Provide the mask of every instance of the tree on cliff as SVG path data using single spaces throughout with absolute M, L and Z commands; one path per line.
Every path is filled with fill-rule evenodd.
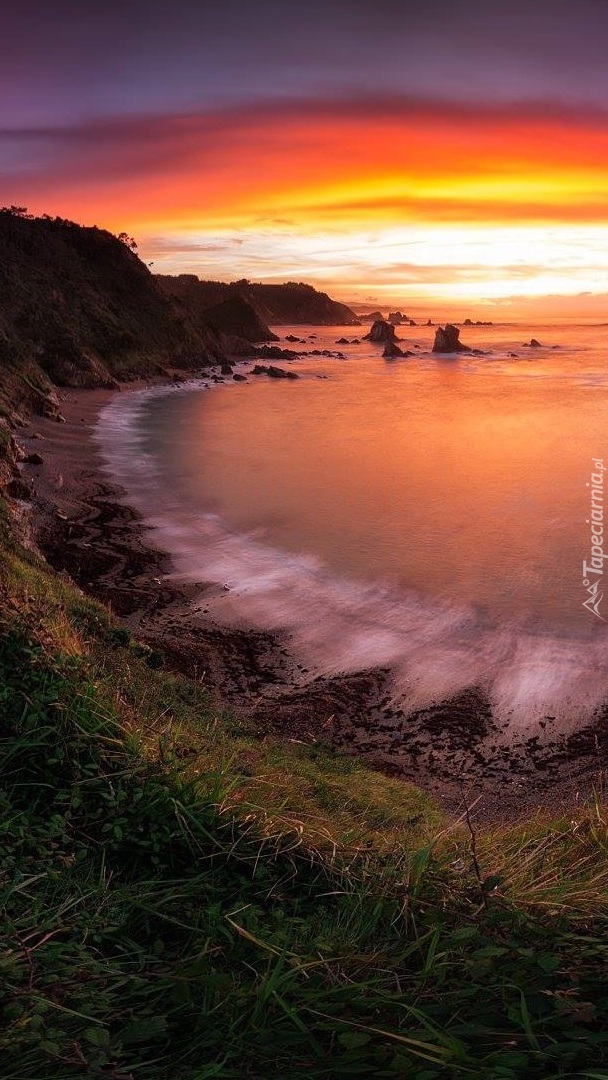
M 134 238 L 130 236 L 124 231 L 118 234 L 117 238 L 131 250 L 136 252 L 138 246 Z

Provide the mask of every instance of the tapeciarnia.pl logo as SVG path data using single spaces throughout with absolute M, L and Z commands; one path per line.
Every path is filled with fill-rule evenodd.
M 592 459 L 593 469 L 590 482 L 585 485 L 590 488 L 591 504 L 590 518 L 585 521 L 590 526 L 591 554 L 589 562 L 583 560 L 583 585 L 589 595 L 582 605 L 603 621 L 605 621 L 599 609 L 603 596 L 603 586 L 604 560 L 608 558 L 608 553 L 604 553 L 603 547 L 604 533 L 604 472 L 606 468 L 602 459 Z

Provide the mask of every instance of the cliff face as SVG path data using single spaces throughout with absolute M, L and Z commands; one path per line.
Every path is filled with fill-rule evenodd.
M 159 275 L 156 279 L 161 290 L 181 315 L 204 333 L 209 331 L 230 336 L 235 335 L 250 343 L 257 343 L 278 340 L 251 304 L 237 292 L 231 292 L 210 307 L 206 302 L 201 303 L 198 286 L 202 284 L 197 278 L 187 275 L 176 277 L 163 277 Z
M 237 297 L 247 302 L 262 322 L 268 325 L 314 324 L 321 325 L 358 325 L 359 320 L 353 311 L 345 305 L 332 300 L 327 294 L 319 292 L 309 285 L 292 283 L 277 285 L 253 284 L 244 280 L 228 284 L 210 281 L 202 281 L 193 275 L 166 276 L 158 274 L 157 281 L 166 295 L 179 300 L 186 305 L 191 316 L 196 312 L 203 319 L 210 308 Z
M 5 399 L 8 395 L 14 404 L 35 407 L 48 398 L 50 384 L 78 386 L 112 386 L 117 379 L 153 372 L 170 363 L 192 369 L 222 356 L 222 341 L 214 331 L 195 326 L 165 297 L 152 274 L 128 246 L 105 230 L 83 227 L 58 219 L 28 217 L 0 210 L 0 380 Z

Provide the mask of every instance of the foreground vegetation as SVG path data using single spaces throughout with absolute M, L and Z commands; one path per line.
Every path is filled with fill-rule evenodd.
M 451 825 L 424 794 L 314 747 L 252 737 L 215 709 L 200 685 L 162 672 L 162 658 L 140 646 L 106 613 L 16 543 L 3 513 L 0 546 L 0 902 L 2 906 L 0 1069 L 3 1080 L 65 1080 L 69 1077 L 168 1080 L 364 1077 L 461 1078 L 608 1077 L 608 940 L 608 830 L 600 800 L 573 820 L 545 822 L 478 835 L 466 820 Z

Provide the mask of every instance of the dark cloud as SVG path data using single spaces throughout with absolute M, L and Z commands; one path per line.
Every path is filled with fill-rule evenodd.
M 200 0 L 124 0 L 121 5 L 94 0 L 24 0 L 3 12 L 2 31 L 4 46 L 0 76 L 0 112 L 10 126 L 43 121 L 52 123 L 112 114 L 173 111 L 253 100 L 337 96 L 354 97 L 377 93 L 416 94 L 441 100 L 502 101 L 542 98 L 561 104 L 608 104 L 608 88 L 605 75 L 605 43 L 608 38 L 608 6 L 600 0 L 537 0 L 533 3 L 478 0 L 427 0 L 419 4 L 391 0 L 308 0 L 305 5 L 276 0 L 225 0 L 219 5 Z

